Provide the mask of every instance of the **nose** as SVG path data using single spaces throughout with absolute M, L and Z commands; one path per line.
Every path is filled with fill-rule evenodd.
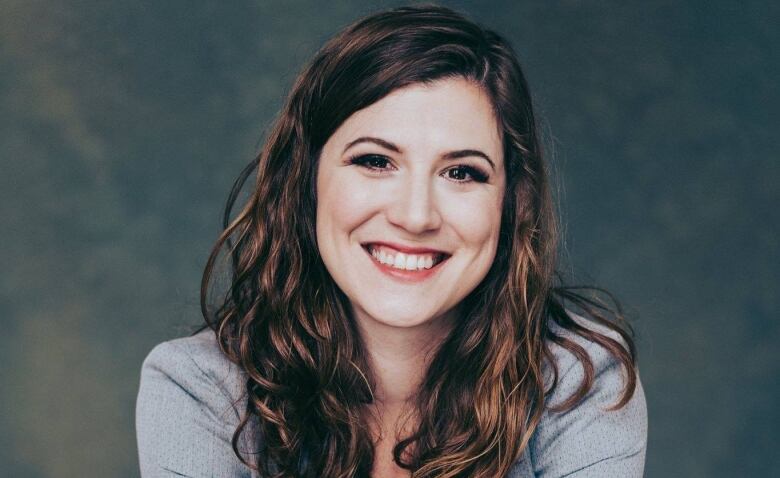
M 434 190 L 429 177 L 422 176 L 416 179 L 405 181 L 402 186 L 397 189 L 397 197 L 387 206 L 386 215 L 389 222 L 414 234 L 418 234 L 437 229 L 441 226 L 442 220 Z

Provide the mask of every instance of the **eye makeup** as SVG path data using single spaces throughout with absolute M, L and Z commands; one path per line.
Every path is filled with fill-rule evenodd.
M 389 170 L 386 166 L 390 164 L 390 159 L 383 155 L 370 153 L 350 156 L 348 160 L 348 164 L 356 165 L 381 174 Z M 485 183 L 489 180 L 489 175 L 480 168 L 473 166 L 464 164 L 460 164 L 450 167 L 445 171 L 448 175 L 453 171 L 460 171 L 459 177 L 466 175 L 472 179 L 459 179 L 453 178 L 450 174 L 449 178 L 458 183 L 468 183 L 472 182 Z

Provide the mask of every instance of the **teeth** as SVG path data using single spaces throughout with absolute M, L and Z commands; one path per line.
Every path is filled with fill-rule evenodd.
M 434 258 L 434 254 L 423 254 L 421 255 L 407 254 L 395 251 L 389 251 L 384 248 L 376 248 L 369 246 L 370 253 L 375 259 L 382 263 L 401 270 L 412 270 L 431 269 L 436 262 Z

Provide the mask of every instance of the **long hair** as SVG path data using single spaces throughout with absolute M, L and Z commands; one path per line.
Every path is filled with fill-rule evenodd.
M 556 344 L 572 352 L 582 363 L 586 375 L 578 390 L 555 410 L 574 408 L 593 385 L 594 369 L 586 350 L 570 338 L 554 333 L 552 323 L 605 347 L 630 372 L 636 367 L 633 335 L 619 308 L 594 299 L 582 289 L 562 286 L 556 270 L 557 230 L 553 204 L 529 91 L 515 54 L 506 40 L 445 7 L 422 5 L 377 13 L 355 22 L 325 44 L 297 78 L 258 156 L 240 175 L 231 192 L 225 214 L 225 228 L 210 254 L 201 285 L 201 307 L 207 326 L 214 330 L 223 353 L 246 372 L 247 408 L 232 439 L 236 456 L 265 476 L 340 477 L 369 476 L 375 455 L 366 415 L 375 382 L 346 297 L 327 272 L 318 252 L 315 230 L 317 160 L 324 143 L 350 115 L 404 86 L 457 77 L 476 83 L 489 95 L 502 133 L 507 181 L 496 257 L 484 280 L 463 300 L 462 316 L 433 357 L 413 405 L 420 424 L 393 447 L 394 460 L 415 477 L 503 477 L 521 456 L 540 421 L 546 399 L 558 384 L 558 372 L 550 346 Z M 251 422 L 256 424 L 257 464 L 246 458 L 237 445 Z M 622 341 L 582 325 L 568 313 L 574 307 L 620 336 Z M 242 210 L 231 220 L 231 212 L 243 185 L 256 169 L 256 182 Z M 217 267 L 224 256 L 230 265 L 229 284 L 214 297 Z M 635 373 L 627 373 L 623 394 L 613 408 L 623 407 L 635 392 Z M 545 391 L 544 362 L 552 366 L 554 381 Z

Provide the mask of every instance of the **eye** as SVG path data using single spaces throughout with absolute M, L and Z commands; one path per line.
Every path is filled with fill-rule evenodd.
M 465 183 L 474 182 L 483 183 L 487 182 L 488 175 L 479 169 L 471 166 L 463 165 L 459 165 L 447 170 L 448 177 L 458 182 Z M 472 179 L 464 179 L 469 176 Z
M 389 169 L 386 166 L 390 163 L 387 157 L 375 154 L 366 154 L 364 155 L 354 156 L 350 158 L 349 163 L 361 166 L 371 170 L 382 171 Z

